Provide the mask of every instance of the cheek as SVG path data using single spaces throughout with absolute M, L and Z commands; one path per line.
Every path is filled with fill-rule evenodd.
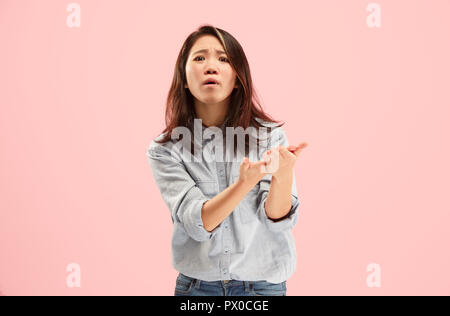
M 234 86 L 236 81 L 237 76 L 236 75 L 235 73 L 231 68 L 230 66 L 229 69 L 227 71 L 227 76 L 229 79 L 229 81 L 228 81 L 231 86 Z
M 197 67 L 194 65 L 189 65 L 187 66 L 186 67 L 186 77 L 189 78 L 190 81 L 198 81 L 201 76 L 201 72 L 198 66 Z
M 236 78 L 232 71 L 227 69 L 227 70 L 222 71 L 223 83 L 227 86 L 234 86 Z

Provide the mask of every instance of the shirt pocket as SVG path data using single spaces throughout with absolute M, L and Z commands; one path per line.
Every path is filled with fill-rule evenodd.
M 241 201 L 238 205 L 235 210 L 239 215 L 240 221 L 245 224 L 257 220 L 257 216 L 256 212 L 258 207 L 258 196 L 260 188 L 259 182 L 253 187 Z M 233 174 L 233 181 L 237 181 L 239 177 L 239 174 Z
M 206 197 L 210 199 L 217 195 L 217 184 L 215 181 L 207 180 L 202 180 L 196 179 L 195 181 L 197 186 L 202 192 L 205 196 Z

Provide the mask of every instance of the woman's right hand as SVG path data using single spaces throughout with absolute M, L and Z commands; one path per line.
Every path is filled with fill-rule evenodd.
M 239 181 L 252 184 L 252 187 L 258 183 L 267 173 L 263 171 L 266 169 L 261 167 L 267 165 L 267 161 L 263 160 L 254 162 L 249 161 L 248 157 L 244 157 L 240 165 L 239 174 Z

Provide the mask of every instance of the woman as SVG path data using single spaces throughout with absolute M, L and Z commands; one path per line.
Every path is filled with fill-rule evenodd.
M 283 129 L 261 109 L 254 93 L 248 62 L 241 46 L 233 36 L 221 29 L 206 24 L 188 36 L 178 56 L 172 85 L 168 95 L 166 111 L 166 127 L 160 135 L 151 142 L 147 154 L 156 183 L 171 213 L 174 228 L 172 240 L 172 264 L 179 273 L 176 283 L 175 295 L 225 295 L 229 296 L 246 295 L 286 295 L 286 280 L 295 272 L 296 260 L 296 250 L 291 230 L 297 222 L 299 201 L 293 171 L 296 159 L 306 143 L 290 147 Z M 235 136 L 240 136 L 243 129 L 252 131 L 234 144 Z M 255 129 L 270 132 L 255 136 Z M 249 158 L 249 154 L 257 158 L 252 163 Z M 227 153 L 224 160 L 223 148 Z

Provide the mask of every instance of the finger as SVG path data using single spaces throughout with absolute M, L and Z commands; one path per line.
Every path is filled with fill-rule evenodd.
M 263 160 L 259 160 L 261 161 L 252 162 L 251 164 L 251 168 L 260 168 L 261 166 L 265 166 L 267 163 L 267 161 Z
M 279 153 L 280 151 L 280 155 L 284 158 L 286 158 L 290 152 L 287 148 L 288 147 L 281 147 Z
M 265 173 L 269 172 L 267 170 L 267 166 L 265 165 L 260 165 L 259 168 L 259 172 L 261 173 Z
M 277 157 L 275 156 L 279 155 L 279 150 L 277 149 L 273 149 L 266 151 L 263 155 L 263 160 L 268 161 L 269 161 L 273 158 L 271 157 Z
M 243 165 L 246 169 L 248 166 L 248 158 L 246 157 L 244 157 L 241 163 L 241 165 Z
M 305 142 L 303 143 L 302 143 L 296 146 L 297 145 L 290 145 L 288 148 L 289 151 L 292 152 L 293 152 L 299 148 L 303 148 L 307 146 L 307 143 Z
M 251 163 L 252 162 L 250 162 L 248 157 L 245 157 L 245 165 L 247 169 L 250 167 Z
M 306 143 L 302 143 L 304 144 L 299 145 L 295 151 L 292 153 L 296 154 L 294 155 L 298 157 L 299 153 L 307 146 Z
M 255 167 L 259 167 L 261 165 L 266 165 L 267 163 L 267 161 L 263 160 L 259 160 L 261 161 L 257 161 L 252 163 L 252 167 L 255 166 Z
M 267 162 L 263 160 L 255 162 L 253 162 L 251 167 L 253 168 L 257 168 L 261 173 L 265 173 L 267 172 L 266 165 L 267 167 Z
M 271 160 L 271 156 L 267 155 L 263 157 L 263 160 L 267 163 L 269 163 Z

